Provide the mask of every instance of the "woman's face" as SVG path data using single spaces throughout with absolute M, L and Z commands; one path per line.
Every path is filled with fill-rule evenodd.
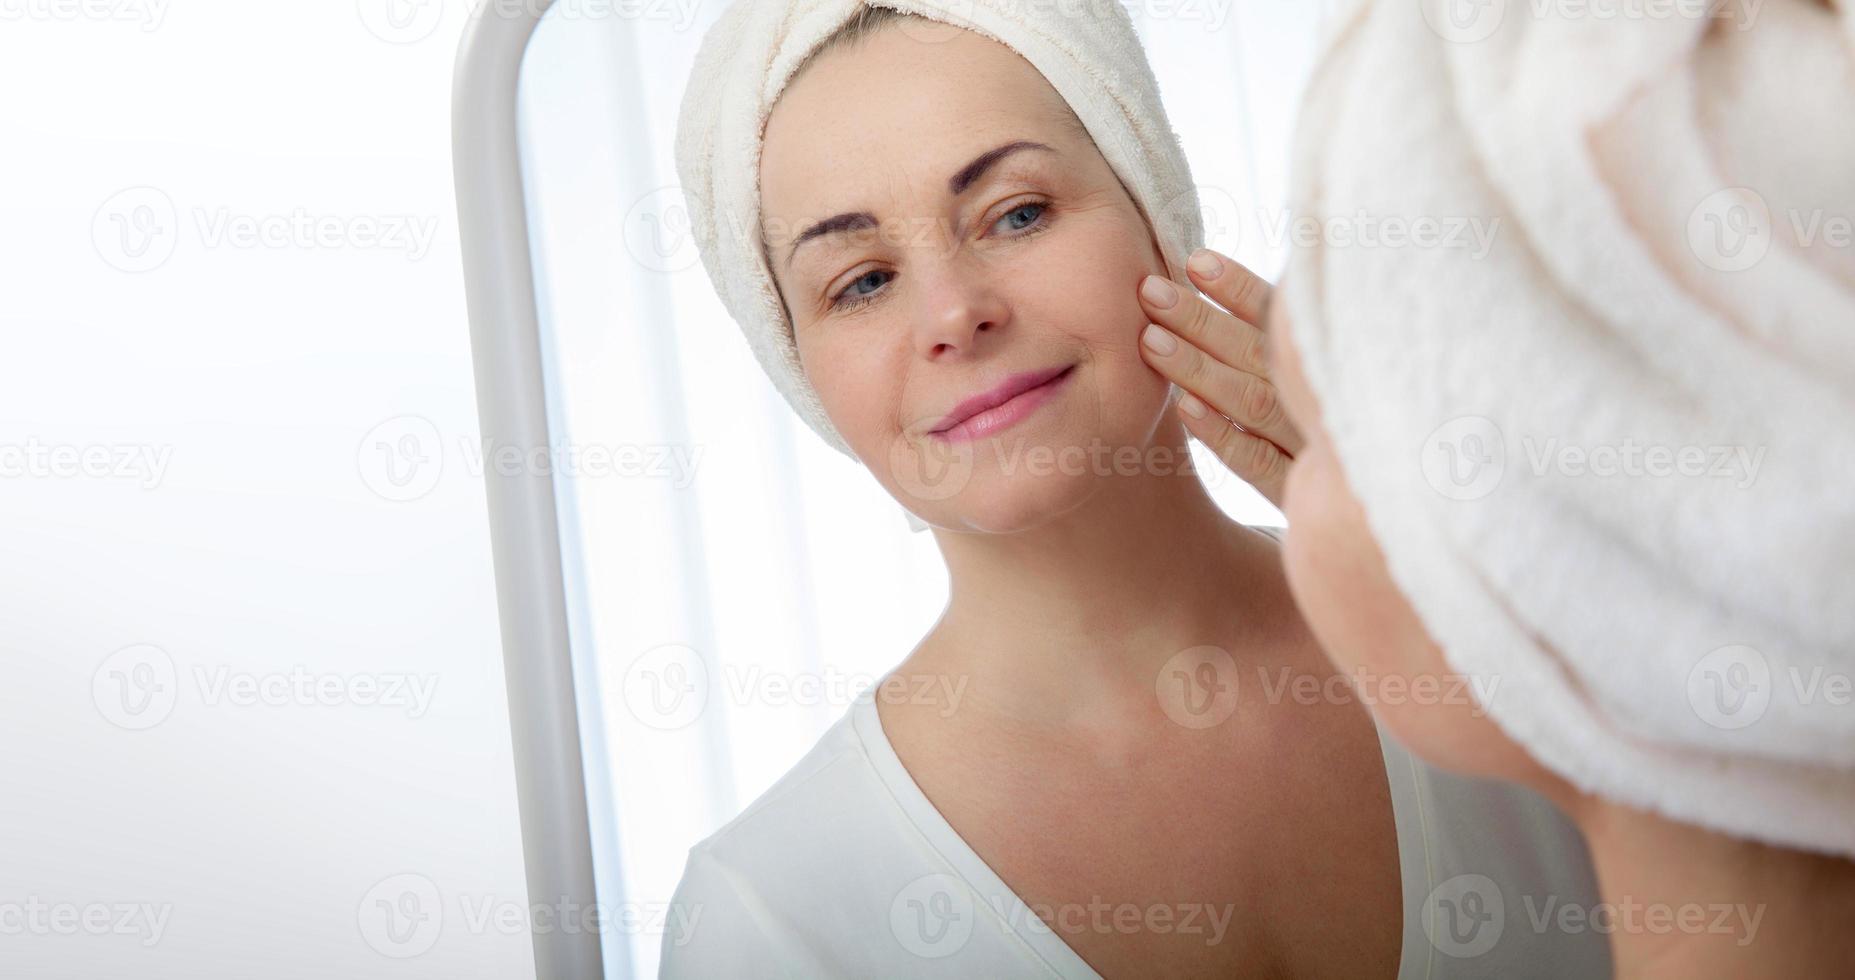
M 821 55 L 785 90 L 768 119 L 761 160 L 762 228 L 768 260 L 793 323 L 801 362 L 830 419 L 856 454 L 903 506 L 940 528 L 999 532 L 1027 529 L 1079 505 L 1114 471 L 1114 449 L 1149 446 L 1166 414 L 1168 381 L 1145 364 L 1136 345 L 1147 320 L 1135 297 L 1142 277 L 1167 271 L 1149 227 L 1105 160 L 1043 75 L 1008 47 L 965 29 L 921 30 L 890 24 L 855 45 Z M 1021 374 L 1068 373 L 1002 409 L 1017 420 L 989 429 L 983 416 L 950 433 L 935 433 L 964 401 Z
M 1520 781 L 1565 800 L 1567 787 L 1502 732 L 1462 686 L 1416 613 L 1391 579 L 1383 554 L 1370 531 L 1362 507 L 1350 489 L 1322 423 L 1321 411 L 1302 372 L 1280 288 L 1265 325 L 1270 370 L 1286 410 L 1305 436 L 1306 444 L 1292 462 L 1286 483 L 1283 510 L 1290 528 L 1282 550 L 1291 591 L 1312 632 L 1336 667 L 1354 677 L 1372 679 L 1375 687 L 1360 690 L 1361 698 L 1402 742 L 1427 760 L 1461 772 Z M 1437 697 L 1391 696 L 1383 678 L 1402 677 L 1403 691 L 1416 692 L 1419 684 L 1436 684 Z

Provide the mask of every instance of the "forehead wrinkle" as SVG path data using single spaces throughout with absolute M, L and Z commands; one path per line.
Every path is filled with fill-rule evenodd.
M 947 181 L 948 196 L 957 198 L 966 193 L 999 163 L 1015 155 L 1027 152 L 1039 152 L 1054 155 L 1059 152 L 1053 147 L 1039 141 L 1021 138 L 1008 141 L 982 153 L 955 172 Z M 837 214 L 812 224 L 800 233 L 787 248 L 785 267 L 790 270 L 800 246 L 812 240 L 877 226 L 878 219 L 869 211 L 856 211 Z

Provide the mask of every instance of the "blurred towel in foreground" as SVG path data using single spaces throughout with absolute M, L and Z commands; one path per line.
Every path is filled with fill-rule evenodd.
M 1386 0 L 1359 5 L 1335 26 L 1310 86 L 1297 133 L 1292 201 L 1298 219 L 1323 221 L 1322 243 L 1296 251 L 1283 283 L 1297 346 L 1339 458 L 1397 581 L 1456 671 L 1501 678 L 1488 714 L 1540 761 L 1583 790 L 1737 836 L 1855 856 L 1855 445 L 1855 11 L 1818 0 L 1653 4 Z

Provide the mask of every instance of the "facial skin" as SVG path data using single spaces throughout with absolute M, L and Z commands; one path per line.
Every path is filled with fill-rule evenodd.
M 1295 601 L 1327 655 L 1345 672 L 1361 667 L 1379 677 L 1438 678 L 1445 692 L 1456 676 L 1408 602 L 1394 584 L 1360 505 L 1350 489 L 1322 424 L 1320 409 L 1302 373 L 1284 302 L 1272 302 L 1265 328 L 1270 368 L 1287 410 L 1307 440 L 1289 468 L 1283 510 L 1291 529 L 1284 544 L 1284 562 Z M 1462 703 L 1417 703 L 1415 698 L 1383 699 L 1373 706 L 1374 712 L 1400 740 L 1427 759 L 1456 771 L 1523 782 L 1568 805 L 1575 794 L 1567 784 L 1540 766 L 1487 716 Z
M 1010 48 L 970 31 L 949 31 L 930 40 L 887 26 L 857 44 L 819 57 L 783 92 L 768 121 L 761 159 L 762 233 L 775 279 L 792 320 L 801 363 L 834 425 L 881 483 L 908 510 L 941 529 L 1002 533 L 1030 529 L 1082 505 L 1101 485 L 1096 466 L 1054 466 L 1059 454 L 1152 446 L 1167 416 L 1169 382 L 1145 364 L 1136 344 L 1147 319 L 1135 295 L 1142 276 L 1167 272 L 1151 230 L 1116 176 L 1047 79 Z M 997 385 L 1009 374 L 1070 366 L 1075 368 L 1054 399 L 1014 426 L 969 443 L 949 444 L 927 433 L 960 401 Z M 792 245 L 800 233 L 826 218 L 867 211 L 877 224 Z M 1016 140 L 1044 145 L 1006 153 L 957 193 L 948 182 L 979 157 Z

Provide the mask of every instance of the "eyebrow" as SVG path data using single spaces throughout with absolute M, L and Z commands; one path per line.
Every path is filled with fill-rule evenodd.
M 949 194 L 956 197 L 962 194 L 981 178 L 994 164 L 1019 151 L 1038 150 L 1052 153 L 1056 152 L 1051 146 L 1035 141 L 1019 139 L 1008 142 L 979 155 L 950 177 L 947 183 Z M 789 247 L 785 261 L 786 268 L 790 268 L 794 256 L 801 245 L 816 238 L 876 226 L 877 220 L 869 211 L 840 213 L 813 224 L 800 233 Z

